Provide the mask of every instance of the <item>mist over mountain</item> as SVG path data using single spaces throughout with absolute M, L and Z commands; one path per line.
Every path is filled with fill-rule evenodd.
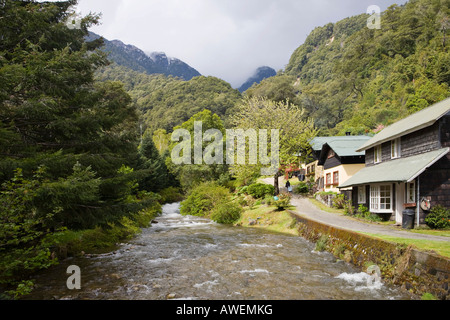
M 245 91 L 255 84 L 258 84 L 265 79 L 275 76 L 276 76 L 277 73 L 274 69 L 267 66 L 263 66 L 263 67 L 258 68 L 252 76 L 238 89 L 241 93 Z
M 148 54 L 135 46 L 126 44 L 119 40 L 108 40 L 103 38 L 104 40 L 104 45 L 103 50 L 109 53 L 109 59 L 121 66 L 123 66 L 135 71 L 150 74 L 162 74 L 168 76 L 178 77 L 188 81 L 197 76 L 201 75 L 199 72 L 184 62 L 176 58 L 169 57 L 163 52 L 153 52 Z M 100 38 L 102 37 L 94 33 L 90 32 L 88 41 Z

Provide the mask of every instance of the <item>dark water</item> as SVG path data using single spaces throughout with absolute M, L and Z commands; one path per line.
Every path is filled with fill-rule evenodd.
M 299 237 L 293 237 L 252 229 L 238 228 L 218 225 L 208 220 L 195 217 L 184 217 L 179 214 L 179 204 L 165 205 L 163 215 L 157 219 L 159 223 L 147 229 L 136 239 L 121 245 L 119 249 L 113 253 L 86 257 L 64 261 L 58 266 L 39 276 L 36 290 L 28 299 L 38 300 L 61 299 L 122 300 L 155 300 L 166 299 L 170 295 L 178 299 L 219 300 L 314 300 L 321 299 L 344 300 L 373 300 L 410 299 L 398 288 L 390 288 L 380 282 L 367 286 L 368 275 L 326 253 L 318 253 L 314 251 L 315 245 Z M 78 265 L 81 270 L 81 290 L 67 290 L 66 282 L 69 276 L 66 272 L 69 265 Z

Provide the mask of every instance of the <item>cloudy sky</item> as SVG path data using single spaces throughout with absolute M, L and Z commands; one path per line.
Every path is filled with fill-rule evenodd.
M 179 58 L 199 71 L 202 75 L 219 77 L 238 87 L 260 66 L 268 65 L 276 70 L 284 69 L 295 49 L 303 43 L 307 36 L 315 27 L 338 21 L 344 18 L 366 12 L 369 6 L 377 5 L 383 10 L 394 3 L 403 4 L 406 0 L 79 0 L 78 11 L 85 15 L 90 12 L 102 14 L 101 25 L 93 27 L 92 30 L 110 40 L 118 39 L 127 44 L 132 44 L 147 52 L 159 51 L 164 52 L 169 56 Z

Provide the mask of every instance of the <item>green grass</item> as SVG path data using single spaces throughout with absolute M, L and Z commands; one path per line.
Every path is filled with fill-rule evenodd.
M 313 198 L 309 198 L 310 202 L 316 206 L 319 209 L 326 212 L 340 214 L 344 215 L 345 213 L 343 209 L 338 209 L 330 207 L 329 207 L 321 202 Z
M 439 236 L 450 237 L 450 230 L 440 230 L 422 229 L 412 229 L 414 230 L 409 230 L 410 232 L 422 234 L 432 235 Z
M 450 258 L 450 241 L 439 241 L 419 239 L 409 239 L 389 236 L 383 235 L 378 234 L 364 233 L 365 234 L 373 237 L 392 242 L 402 244 L 415 246 L 416 248 L 420 250 L 433 251 L 438 254 L 445 257 Z
M 287 234 L 297 236 L 299 236 L 298 230 L 296 227 L 297 222 L 295 218 L 293 218 L 289 212 L 285 210 L 283 211 L 277 211 L 276 207 L 272 206 L 260 205 L 253 208 L 254 209 L 246 208 L 242 214 L 240 219 L 237 221 L 235 225 L 244 227 L 251 227 L 263 229 L 275 232 Z M 258 222 L 255 226 L 250 226 L 250 221 L 258 220 Z

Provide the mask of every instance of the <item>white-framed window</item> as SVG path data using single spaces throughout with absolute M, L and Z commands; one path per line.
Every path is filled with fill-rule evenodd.
M 358 204 L 365 204 L 366 202 L 366 190 L 365 186 L 359 186 L 358 189 Z
M 406 203 L 416 203 L 416 196 L 415 181 L 414 181 L 410 183 L 407 183 L 406 188 L 407 189 L 406 196 Z
M 373 212 L 393 212 L 392 185 L 372 185 L 370 189 L 370 210 Z
M 400 138 L 391 141 L 391 158 L 393 159 L 400 158 L 401 156 L 401 142 Z
M 381 145 L 374 147 L 374 163 L 376 164 L 382 162 L 382 149 Z

